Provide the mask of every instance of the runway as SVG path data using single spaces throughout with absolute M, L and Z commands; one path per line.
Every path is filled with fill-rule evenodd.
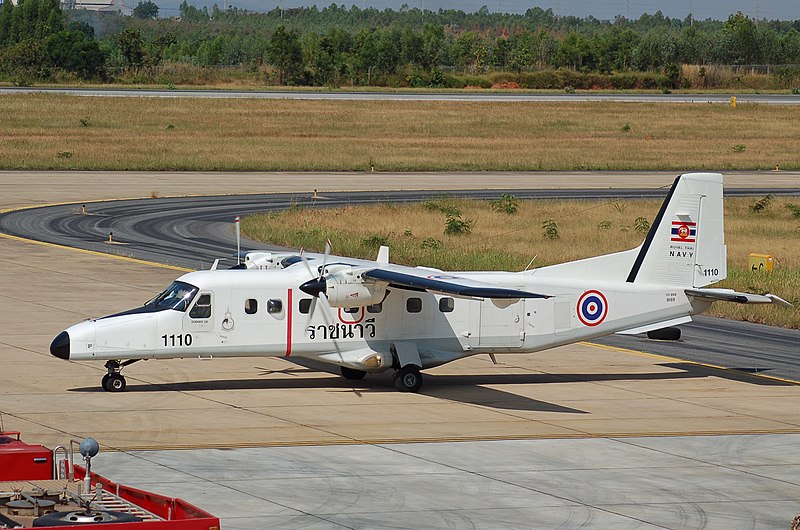
M 574 94 L 559 93 L 465 92 L 383 91 L 270 90 L 178 90 L 135 88 L 61 88 L 39 87 L 1 87 L 0 95 L 27 93 L 42 93 L 99 97 L 135 97 L 228 99 L 284 99 L 358 101 L 445 101 L 545 103 L 578 102 L 666 103 L 680 104 L 729 104 L 731 96 L 736 96 L 738 104 L 782 105 L 800 105 L 800 96 L 791 94 L 631 94 L 627 93 L 611 94 L 578 93 Z

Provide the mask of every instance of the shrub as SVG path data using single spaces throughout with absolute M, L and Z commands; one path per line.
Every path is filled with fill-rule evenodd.
M 470 233 L 474 224 L 473 220 L 463 219 L 459 216 L 454 217 L 448 215 L 445 225 L 444 233 L 448 235 L 465 235 Z
M 434 211 L 439 211 L 443 213 L 449 217 L 460 217 L 462 212 L 454 205 L 448 204 L 442 200 L 435 201 L 428 201 L 424 203 L 424 207 L 429 210 Z
M 475 76 L 464 76 L 460 78 L 462 85 L 460 86 L 464 87 L 468 86 L 473 87 L 478 87 L 486 89 L 491 88 L 493 83 L 487 78 Z
M 792 212 L 792 215 L 796 218 L 800 218 L 800 205 L 791 204 L 787 204 L 786 207 L 788 209 Z
M 561 89 L 564 85 L 564 79 L 558 71 L 548 70 L 544 70 L 525 74 L 520 74 L 518 82 L 522 88 L 533 89 Z
M 373 248 L 376 248 L 381 246 L 385 246 L 389 245 L 389 238 L 387 235 L 379 234 L 375 234 L 366 238 L 361 241 L 362 246 Z
M 555 221 L 551 219 L 547 219 L 542 223 L 543 237 L 546 239 L 556 240 L 555 239 L 560 239 L 559 230 Z
M 647 218 L 643 217 L 637 217 L 634 222 L 634 229 L 638 232 L 647 232 L 650 228 L 650 224 Z
M 766 210 L 774 197 L 774 194 L 771 193 L 756 201 L 750 206 L 750 210 L 755 213 L 760 213 Z
M 432 237 L 429 237 L 422 241 L 421 246 L 424 249 L 438 250 L 442 248 L 443 245 L 441 241 Z
M 515 215 L 518 211 L 518 200 L 515 196 L 508 194 L 503 194 L 500 198 L 489 202 L 494 212 L 505 213 L 509 215 Z

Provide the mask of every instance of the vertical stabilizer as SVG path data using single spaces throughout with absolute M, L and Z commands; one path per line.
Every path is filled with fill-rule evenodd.
M 724 239 L 722 191 L 722 175 L 714 173 L 691 173 L 679 176 L 674 183 L 641 247 L 627 278 L 628 282 L 645 283 L 691 287 L 701 287 L 720 281 L 726 277 L 726 250 Z

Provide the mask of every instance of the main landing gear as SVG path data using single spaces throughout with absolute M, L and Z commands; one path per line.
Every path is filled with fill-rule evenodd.
M 406 365 L 395 371 L 393 375 L 394 382 L 397 389 L 402 392 L 408 392 L 415 393 L 419 391 L 422 385 L 423 379 L 419 368 L 414 365 Z
M 423 379 L 419 369 L 416 365 L 410 364 L 396 370 L 392 375 L 395 386 L 399 391 L 415 393 L 419 391 L 422 385 Z M 348 380 L 360 380 L 364 378 L 367 372 L 343 366 L 340 367 L 342 376 Z
M 134 359 L 122 362 L 114 360 L 107 361 L 105 365 L 109 373 L 105 374 L 100 382 L 103 389 L 109 392 L 121 392 L 125 390 L 126 386 L 126 378 L 120 374 L 122 368 L 138 361 L 140 359 Z

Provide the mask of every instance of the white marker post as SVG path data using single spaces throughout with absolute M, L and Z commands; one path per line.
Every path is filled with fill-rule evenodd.
M 241 264 L 240 263 L 240 243 L 241 239 L 240 224 L 240 217 L 236 215 L 235 220 L 236 239 L 237 245 L 237 265 Z

